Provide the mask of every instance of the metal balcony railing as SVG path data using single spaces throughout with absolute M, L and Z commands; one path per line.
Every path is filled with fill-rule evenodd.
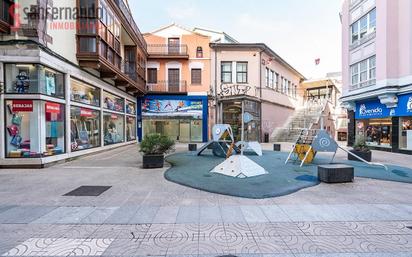
M 173 45 L 167 44 L 149 44 L 147 47 L 149 55 L 173 56 L 183 56 L 188 57 L 188 52 L 187 45 L 183 44 L 177 44 Z
M 134 62 L 130 62 L 122 61 L 121 64 L 121 71 L 128 76 L 128 77 L 137 82 L 140 83 L 144 81 L 142 78 L 146 78 L 145 77 L 144 67 L 143 69 L 138 63 Z
M 186 80 L 178 81 L 170 81 L 164 80 L 162 81 L 158 81 L 155 83 L 147 83 L 147 91 L 150 92 L 164 93 L 168 92 L 175 93 L 186 93 L 187 91 L 187 82 Z

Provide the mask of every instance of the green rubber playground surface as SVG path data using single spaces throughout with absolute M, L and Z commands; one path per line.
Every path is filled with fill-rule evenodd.
M 264 151 L 263 156 L 246 155 L 251 159 L 266 169 L 269 174 L 245 179 L 234 178 L 210 172 L 214 167 L 225 160 L 214 156 L 210 153 L 206 151 L 203 156 L 198 156 L 194 153 L 178 153 L 167 157 L 167 160 L 172 166 L 164 175 L 167 180 L 186 186 L 214 193 L 234 196 L 248 198 L 260 199 L 285 195 L 290 194 L 305 188 L 315 186 L 319 184 L 317 173 L 317 166 L 323 164 L 329 164 L 331 160 L 327 158 L 317 157 L 314 163 L 309 165 L 305 165 L 301 168 L 298 163 L 292 163 L 284 164 L 288 154 L 281 152 Z M 351 165 L 355 168 L 355 176 L 383 180 L 412 183 L 412 169 L 392 165 L 388 165 L 388 171 L 382 168 L 354 161 L 340 161 L 334 163 L 339 163 Z

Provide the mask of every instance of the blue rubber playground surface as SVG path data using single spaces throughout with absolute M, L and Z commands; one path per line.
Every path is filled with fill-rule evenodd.
M 300 167 L 298 163 L 289 162 L 288 165 L 284 163 L 288 154 L 283 152 L 264 151 L 263 156 L 246 155 L 251 159 L 266 169 L 269 174 L 250 178 L 240 179 L 209 172 L 215 167 L 225 160 L 214 156 L 210 153 L 206 153 L 201 156 L 197 156 L 193 153 L 179 153 L 168 156 L 166 160 L 173 166 L 166 171 L 164 175 L 166 179 L 175 183 L 209 192 L 227 195 L 247 198 L 260 199 L 285 195 L 290 194 L 305 188 L 315 186 L 319 184 L 317 173 L 317 166 L 323 164 L 330 164 L 330 158 L 320 157 L 316 157 L 314 163 Z M 361 177 L 384 180 L 408 183 L 412 183 L 412 169 L 397 166 L 389 165 L 387 171 L 383 168 L 376 166 L 372 166 L 356 161 L 341 161 L 333 163 L 349 164 L 355 168 L 355 177 Z

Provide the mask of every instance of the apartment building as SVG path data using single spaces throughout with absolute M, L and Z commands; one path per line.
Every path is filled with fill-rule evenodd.
M 147 46 L 142 34 L 134 21 L 127 3 L 122 0 L 19 1 L 19 5 L 14 5 L 12 1 L 2 0 L 0 18 L 0 80 L 1 88 L 0 103 L 0 166 L 42 166 L 61 160 L 133 143 L 137 141 L 136 128 L 136 97 L 144 94 L 146 80 L 145 67 L 147 60 Z
M 348 128 L 348 142 L 351 146 L 357 137 L 364 137 L 369 145 L 374 149 L 412 154 L 412 148 L 412 25 L 412 2 L 404 0 L 345 0 L 341 14 L 342 24 L 343 89 L 342 102 L 347 109 L 350 121 Z
M 210 88 L 210 45 L 211 37 L 176 24 L 172 24 L 143 35 L 148 45 L 147 80 L 147 95 L 138 99 L 138 118 L 142 125 L 138 129 L 139 137 L 153 133 L 160 133 L 180 142 L 208 142 L 208 92 Z
M 211 43 L 212 82 L 210 112 L 215 114 L 215 119 L 210 122 L 231 124 L 236 140 L 240 140 L 243 126 L 245 141 L 267 141 L 276 127 L 282 127 L 293 113 L 298 105 L 302 103 L 302 97 L 299 93 L 301 82 L 306 78 L 267 46 L 261 43 Z

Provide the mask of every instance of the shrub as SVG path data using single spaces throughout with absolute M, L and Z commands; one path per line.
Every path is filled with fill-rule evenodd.
M 369 152 L 370 150 L 367 144 L 366 143 L 365 137 L 361 136 L 357 136 L 355 140 L 355 142 L 353 146 L 354 150 L 362 152 Z
M 162 135 L 158 134 L 149 134 L 144 137 L 140 145 L 140 152 L 142 152 L 146 155 L 155 155 L 168 153 L 174 150 L 174 148 L 175 142 L 167 136 Z

